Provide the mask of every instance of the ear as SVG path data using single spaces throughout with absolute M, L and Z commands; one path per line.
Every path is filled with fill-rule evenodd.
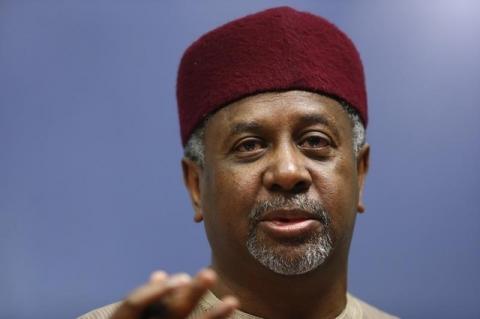
M 363 195 L 365 180 L 369 169 L 370 153 L 370 146 L 365 143 L 359 151 L 357 158 L 357 175 L 359 191 L 359 194 L 357 206 L 357 211 L 362 214 L 365 210 L 365 206 L 363 200 Z
M 201 222 L 203 219 L 201 200 L 200 175 L 202 168 L 197 165 L 196 163 L 189 159 L 183 157 L 182 162 L 183 176 L 185 185 L 189 193 L 195 213 L 194 216 L 194 222 Z

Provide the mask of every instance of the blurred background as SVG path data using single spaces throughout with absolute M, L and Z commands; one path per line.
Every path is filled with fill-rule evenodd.
M 182 181 L 180 162 L 182 154 L 176 110 L 175 87 L 177 66 L 184 49 L 201 34 L 232 19 L 273 6 L 288 5 L 326 17 L 346 32 L 355 42 L 363 58 L 367 79 L 370 113 L 368 139 L 372 147 L 371 169 L 366 188 L 367 213 L 359 215 L 351 251 L 349 290 L 370 303 L 404 318 L 480 318 L 478 299 L 480 259 L 480 171 L 480 2 L 474 0 L 428 1 L 196 1 L 112 0 L 44 1 L 0 0 L 0 318 L 73 318 L 96 307 L 119 300 L 146 279 L 153 269 L 194 273 L 209 262 L 209 249 L 201 225 L 193 223 L 193 214 Z

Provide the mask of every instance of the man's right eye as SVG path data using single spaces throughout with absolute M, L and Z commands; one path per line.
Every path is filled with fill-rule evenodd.
M 265 143 L 260 140 L 261 139 L 253 138 L 249 138 L 242 141 L 235 146 L 234 149 L 237 152 L 255 152 L 262 149 L 266 147 Z

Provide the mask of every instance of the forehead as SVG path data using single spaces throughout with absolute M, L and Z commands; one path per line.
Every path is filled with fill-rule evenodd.
M 208 122 L 210 126 L 223 129 L 223 133 L 229 133 L 237 129 L 243 125 L 254 125 L 280 127 L 284 128 L 290 125 L 296 125 L 300 122 L 310 123 L 315 122 L 331 128 L 338 131 L 351 129 L 351 124 L 348 115 L 339 102 L 331 98 L 310 92 L 294 90 L 296 91 L 262 93 L 242 99 L 223 108 L 214 114 Z

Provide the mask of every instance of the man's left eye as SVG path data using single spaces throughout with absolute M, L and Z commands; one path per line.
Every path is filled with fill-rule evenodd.
M 299 146 L 303 148 L 309 148 L 307 149 L 314 148 L 321 148 L 326 147 L 330 145 L 330 142 L 328 138 L 324 136 L 320 135 L 310 135 L 305 137 L 300 141 Z

